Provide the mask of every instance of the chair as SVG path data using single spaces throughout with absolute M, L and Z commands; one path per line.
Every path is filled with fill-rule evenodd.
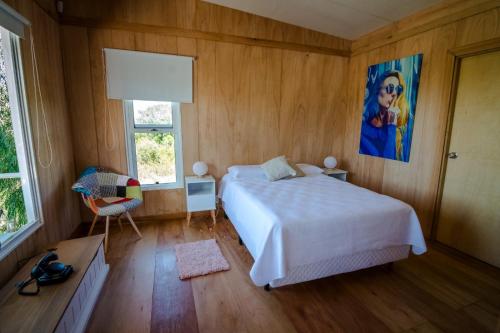
M 132 226 L 141 239 L 141 234 L 129 213 L 129 211 L 143 203 L 141 189 L 139 181 L 124 175 L 120 175 L 99 167 L 89 167 L 82 172 L 76 183 L 72 185 L 72 190 L 81 194 L 83 201 L 87 207 L 91 209 L 95 216 L 88 234 L 91 235 L 98 217 L 101 216 L 106 216 L 105 237 L 105 252 L 107 252 L 108 244 L 109 224 L 110 216 L 117 216 L 120 227 L 122 229 L 121 220 L 122 213 L 126 215 Z

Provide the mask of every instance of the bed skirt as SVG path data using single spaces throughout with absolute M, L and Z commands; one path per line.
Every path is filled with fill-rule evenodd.
M 408 257 L 410 248 L 409 244 L 401 246 L 395 246 L 377 250 L 367 251 L 346 256 L 335 257 L 327 260 L 311 264 L 303 265 L 291 268 L 286 277 L 269 282 L 271 287 L 276 287 L 319 279 L 325 277 L 358 270 L 388 263 L 404 259 Z

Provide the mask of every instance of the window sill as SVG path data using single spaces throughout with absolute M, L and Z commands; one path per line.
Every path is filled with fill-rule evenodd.
M 31 235 L 42 226 L 42 221 L 38 221 L 30 224 L 26 226 L 15 233 L 10 237 L 9 237 L 7 241 L 1 243 L 0 254 L 0 260 L 2 260 L 18 247 L 19 245 Z
M 180 189 L 184 188 L 184 186 L 181 182 L 180 184 L 176 182 L 176 183 L 159 184 L 155 184 L 141 185 L 141 190 L 144 191 L 164 190 L 167 190 Z

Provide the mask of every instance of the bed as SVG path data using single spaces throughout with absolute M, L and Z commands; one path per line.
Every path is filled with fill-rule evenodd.
M 427 251 L 418 218 L 412 207 L 398 200 L 322 174 L 308 174 L 302 177 L 271 182 L 263 177 L 245 177 L 237 178 L 227 173 L 221 180 L 218 195 L 222 202 L 223 208 L 254 260 L 250 276 L 255 285 L 277 287 L 311 280 L 392 262 L 407 258 L 410 250 L 415 254 L 421 254 Z

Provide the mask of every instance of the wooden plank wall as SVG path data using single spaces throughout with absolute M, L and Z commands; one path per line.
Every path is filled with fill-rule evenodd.
M 345 121 L 345 132 L 342 164 L 350 173 L 351 181 L 376 191 L 396 197 L 410 204 L 416 209 L 426 236 L 430 235 L 439 180 L 440 165 L 444 152 L 444 144 L 452 77 L 452 58 L 447 51 L 453 48 L 500 37 L 500 1 L 463 1 L 457 6 L 468 5 L 469 16 L 456 20 L 449 20 L 456 11 L 456 7 L 441 7 L 441 19 L 428 22 L 428 15 L 417 14 L 392 26 L 393 30 L 386 28 L 353 42 L 353 55 L 350 60 L 349 71 L 350 86 Z M 423 66 L 416 112 L 411 156 L 408 164 L 358 154 L 359 140 L 367 67 L 370 65 L 410 55 L 423 52 Z
M 72 146 L 72 137 L 65 96 L 59 30 L 59 25 L 40 7 L 31 0 L 7 1 L 12 6 L 32 22 L 38 63 L 41 87 L 47 115 L 48 130 L 52 140 L 54 155 L 53 164 L 48 170 L 37 165 L 45 224 L 34 234 L 27 239 L 14 251 L 0 262 L 0 285 L 6 282 L 17 270 L 17 263 L 41 250 L 49 243 L 68 238 L 81 221 L 78 209 L 78 197 L 70 189 L 74 179 L 75 171 Z M 23 61 L 32 131 L 35 139 L 36 135 L 33 79 L 31 64 L 30 48 L 28 40 L 22 40 Z M 40 153 L 42 161 L 47 162 L 47 142 L 42 139 Z M 43 139 L 45 134 L 41 133 Z
M 341 155 L 342 143 L 333 139 L 344 126 L 334 115 L 335 110 L 345 109 L 345 92 L 343 83 L 347 73 L 348 58 L 343 57 L 285 50 L 280 49 L 162 35 L 163 34 L 69 26 L 62 26 L 63 55 L 68 99 L 72 122 L 76 167 L 79 172 L 89 165 L 99 165 L 112 168 L 123 173 L 127 172 L 122 105 L 120 101 L 107 101 L 117 136 L 116 148 L 109 150 L 105 147 L 104 132 L 104 90 L 102 52 L 104 47 L 196 56 L 194 67 L 194 104 L 183 104 L 181 108 L 184 169 L 185 174 L 192 174 L 191 165 L 199 159 L 209 163 L 209 172 L 220 178 L 231 164 L 260 163 L 279 154 L 285 154 L 297 161 L 320 163 L 327 154 Z M 185 211 L 184 190 L 144 191 L 145 204 L 135 212 L 135 216 L 146 216 L 181 213 Z M 83 208 L 81 214 L 87 214 L 87 209 Z
M 148 24 L 214 33 L 234 34 L 240 36 L 337 48 L 350 48 L 345 40 L 314 37 L 306 30 L 195 0 L 183 1 L 148 1 L 144 4 L 115 1 L 90 5 L 71 0 L 66 2 L 66 17 L 101 20 L 102 28 L 96 27 L 95 20 L 90 27 L 63 26 L 63 48 L 68 97 L 76 137 L 87 138 L 87 142 L 75 141 L 76 168 L 79 172 L 87 164 L 102 164 L 126 172 L 121 105 L 116 102 L 107 102 L 118 129 L 118 146 L 112 153 L 103 149 L 103 92 L 101 47 L 112 47 L 198 56 L 195 67 L 195 104 L 182 106 L 185 172 L 189 174 L 192 162 L 199 158 L 210 163 L 210 172 L 220 177 L 228 165 L 235 163 L 258 163 L 277 154 L 286 154 L 294 159 L 320 164 L 323 157 L 330 153 L 340 157 L 341 166 L 349 171 L 352 182 L 406 201 L 417 209 L 426 236 L 430 235 L 443 150 L 451 79 L 452 58 L 448 54 L 448 49 L 496 37 L 499 33 L 499 0 L 448 1 L 376 31 L 352 42 L 352 55 L 349 61 L 344 58 L 290 50 L 215 41 L 202 38 L 187 38 L 133 28 L 134 24 Z M 367 65 L 418 53 L 424 53 L 424 60 L 411 156 L 409 164 L 358 155 L 359 135 Z M 145 193 L 145 205 L 137 212 L 137 216 L 159 215 L 184 212 L 184 191 L 155 191 Z M 127 22 L 125 28 L 113 31 L 106 23 Z
M 349 50 L 351 41 L 251 14 L 197 0 L 143 0 L 139 1 L 117 0 L 104 1 L 98 0 L 81 1 L 77 0 L 64 0 L 64 18 L 81 18 L 98 20 L 102 22 L 119 22 L 176 28 L 185 30 L 245 37 L 258 39 L 300 44 L 337 49 Z

